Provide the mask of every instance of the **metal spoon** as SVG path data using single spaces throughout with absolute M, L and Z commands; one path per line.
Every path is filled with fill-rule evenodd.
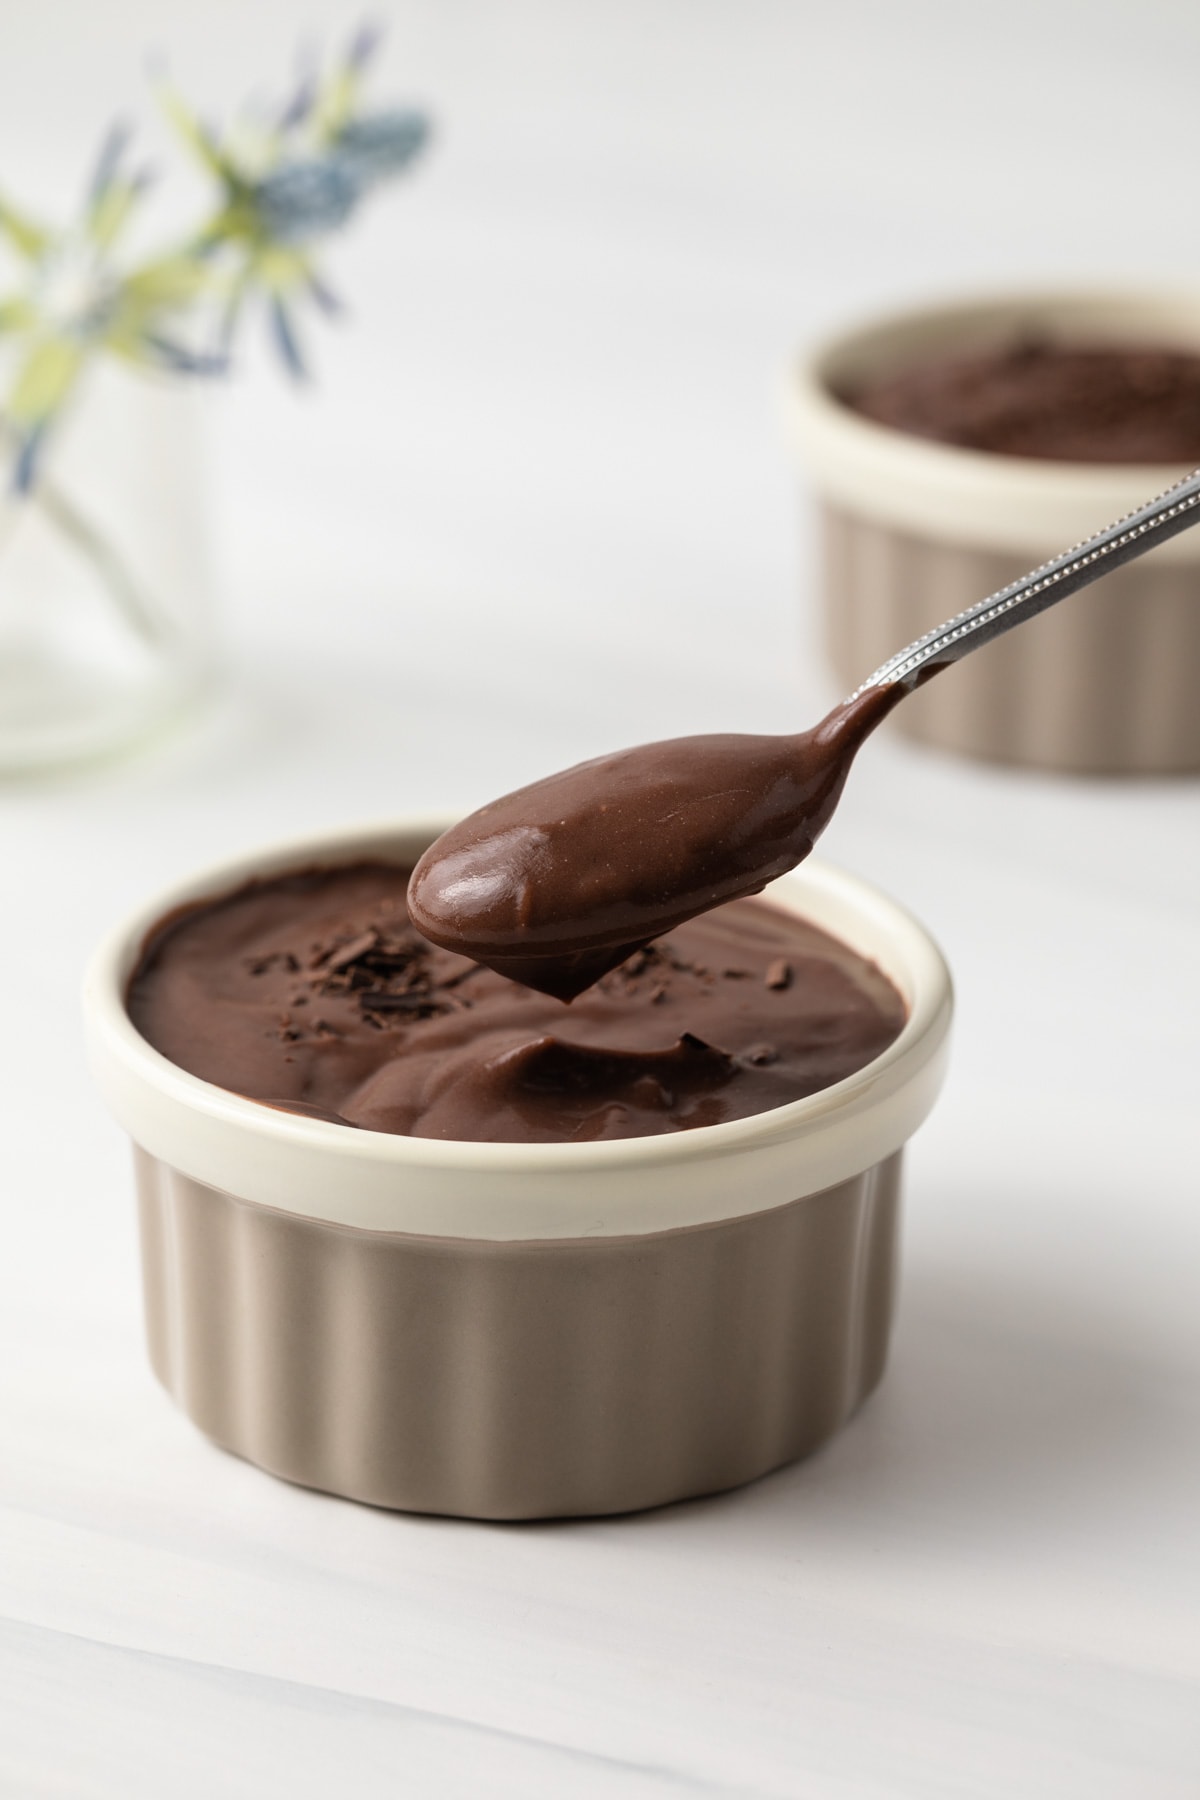
M 1200 501 L 1200 473 L 1199 469 L 1120 520 L 1059 555 L 927 633 L 887 660 L 855 693 L 877 686 L 898 685 L 906 694 L 940 670 L 1106 574 L 1194 524 Z
M 642 945 L 715 904 L 753 893 L 804 858 L 831 817 L 857 749 L 899 700 L 957 660 L 1196 522 L 1200 512 L 1200 469 L 1128 516 L 1044 564 L 897 652 L 811 731 L 791 736 L 707 735 L 640 746 L 564 770 L 492 803 L 450 829 L 419 860 L 409 884 L 412 921 L 428 938 L 564 1000 L 572 998 Z

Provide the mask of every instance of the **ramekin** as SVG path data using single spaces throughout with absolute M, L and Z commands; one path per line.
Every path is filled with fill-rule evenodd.
M 1200 292 L 1033 293 L 963 302 L 899 314 L 833 338 L 801 359 L 790 388 L 789 415 L 793 442 L 821 501 L 822 603 L 828 653 L 847 693 L 903 645 L 1166 488 L 1187 471 L 1179 465 L 1095 465 L 1004 456 L 936 444 L 865 420 L 840 397 L 860 382 L 938 354 L 963 352 L 1032 337 L 1053 342 L 1161 344 L 1200 350 Z M 1077 773 L 1167 773 L 1200 769 L 1200 532 L 1186 532 L 946 671 L 893 714 L 895 728 L 918 740 L 976 757 Z
M 952 1005 L 949 975 L 935 944 L 905 911 L 862 881 L 817 863 L 772 885 L 771 900 L 826 927 L 874 960 L 900 988 L 910 1012 L 899 1038 L 867 1068 L 823 1092 L 752 1118 L 663 1137 L 580 1144 L 471 1143 L 392 1136 L 287 1114 L 209 1085 L 168 1062 L 135 1031 L 124 1006 L 127 981 L 149 929 L 169 911 L 285 869 L 369 857 L 411 863 L 449 820 L 314 835 L 205 872 L 140 909 L 98 951 L 85 982 L 89 1058 L 103 1097 L 136 1146 L 146 1313 L 151 1364 L 178 1405 L 215 1442 L 288 1480 L 390 1508 L 496 1519 L 616 1513 L 734 1487 L 813 1450 L 849 1417 L 882 1376 L 892 1313 L 902 1147 L 930 1110 L 943 1075 Z

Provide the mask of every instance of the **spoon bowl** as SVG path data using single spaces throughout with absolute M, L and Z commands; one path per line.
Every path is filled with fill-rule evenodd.
M 569 1001 L 647 942 L 713 906 L 753 894 L 806 857 L 834 810 L 855 751 L 903 691 L 895 687 L 867 690 L 807 732 L 790 736 L 714 734 L 636 746 L 556 773 L 483 808 L 447 832 L 418 862 L 409 884 L 408 903 L 413 924 L 432 941 L 454 948 L 535 989 Z

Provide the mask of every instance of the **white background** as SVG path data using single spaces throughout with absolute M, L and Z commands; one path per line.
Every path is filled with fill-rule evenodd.
M 506 1529 L 387 1515 L 285 1487 L 209 1447 L 158 1391 L 144 1363 L 127 1150 L 88 1089 L 75 996 L 90 944 L 125 908 L 201 863 L 310 826 L 474 803 L 570 759 L 691 729 L 798 729 L 833 698 L 817 652 L 808 520 L 781 436 L 780 395 L 794 345 L 839 321 L 916 297 L 1038 280 L 1193 278 L 1200 260 L 1195 184 L 1200 16 L 1181 0 L 767 4 L 765 0 L 418 0 L 377 9 L 392 25 L 375 92 L 429 103 L 440 119 L 437 151 L 328 257 L 354 316 L 312 339 L 319 385 L 295 395 L 261 362 L 211 402 L 212 503 L 230 681 L 219 707 L 156 754 L 67 785 L 0 791 L 0 1106 L 0 1794 L 131 1800 L 333 1795 L 1000 1797 L 1167 1800 L 1200 1794 L 1200 1332 L 1197 1328 L 1200 804 L 1196 783 L 1074 783 L 961 766 L 882 736 L 865 751 L 824 851 L 903 898 L 939 935 L 959 982 L 953 1075 L 911 1158 L 901 1314 L 889 1378 L 858 1420 L 821 1456 L 733 1496 L 627 1520 Z M 114 111 L 151 111 L 140 73 L 153 50 L 211 111 L 280 80 L 300 39 L 348 30 L 349 10 L 215 0 L 8 0 L 0 17 L 0 187 L 61 215 Z

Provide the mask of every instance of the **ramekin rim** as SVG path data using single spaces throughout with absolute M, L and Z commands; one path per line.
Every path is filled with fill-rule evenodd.
M 1064 331 L 1083 314 L 1092 338 L 1133 333 L 1137 317 L 1146 319 L 1145 334 L 1155 339 L 1200 342 L 1200 289 L 1076 289 L 1012 291 L 934 302 L 875 316 L 814 341 L 792 361 L 783 400 L 785 432 L 820 499 L 849 516 L 935 542 L 1010 553 L 1032 565 L 1121 518 L 1188 472 L 1187 464 L 1105 464 L 1018 457 L 939 443 L 865 419 L 836 395 L 833 364 L 838 360 L 887 353 L 890 342 L 913 358 L 935 350 L 942 324 L 961 342 L 963 331 L 997 334 L 1007 319 L 1062 320 Z M 1187 531 L 1151 551 L 1155 564 L 1194 568 L 1200 561 L 1200 533 Z M 1100 328 L 1107 310 L 1115 319 L 1105 334 Z
M 821 333 L 799 351 L 792 366 L 792 388 L 825 405 L 863 432 L 868 440 L 895 442 L 980 469 L 1000 467 L 1021 471 L 1026 478 L 1064 475 L 1073 480 L 1093 479 L 1093 484 L 1142 483 L 1149 489 L 1158 476 L 1166 483 L 1179 477 L 1179 463 L 1095 463 L 1058 459 L 1040 459 L 939 443 L 863 417 L 839 398 L 827 379 L 827 364 L 856 344 L 928 321 L 965 319 L 974 314 L 1007 311 L 1016 314 L 1028 309 L 1068 309 L 1095 304 L 1119 307 L 1194 306 L 1196 314 L 1196 348 L 1200 353 L 1200 286 L 1163 284 L 1159 286 L 1122 287 L 1118 285 L 970 290 L 955 296 L 867 314 L 847 327 Z

